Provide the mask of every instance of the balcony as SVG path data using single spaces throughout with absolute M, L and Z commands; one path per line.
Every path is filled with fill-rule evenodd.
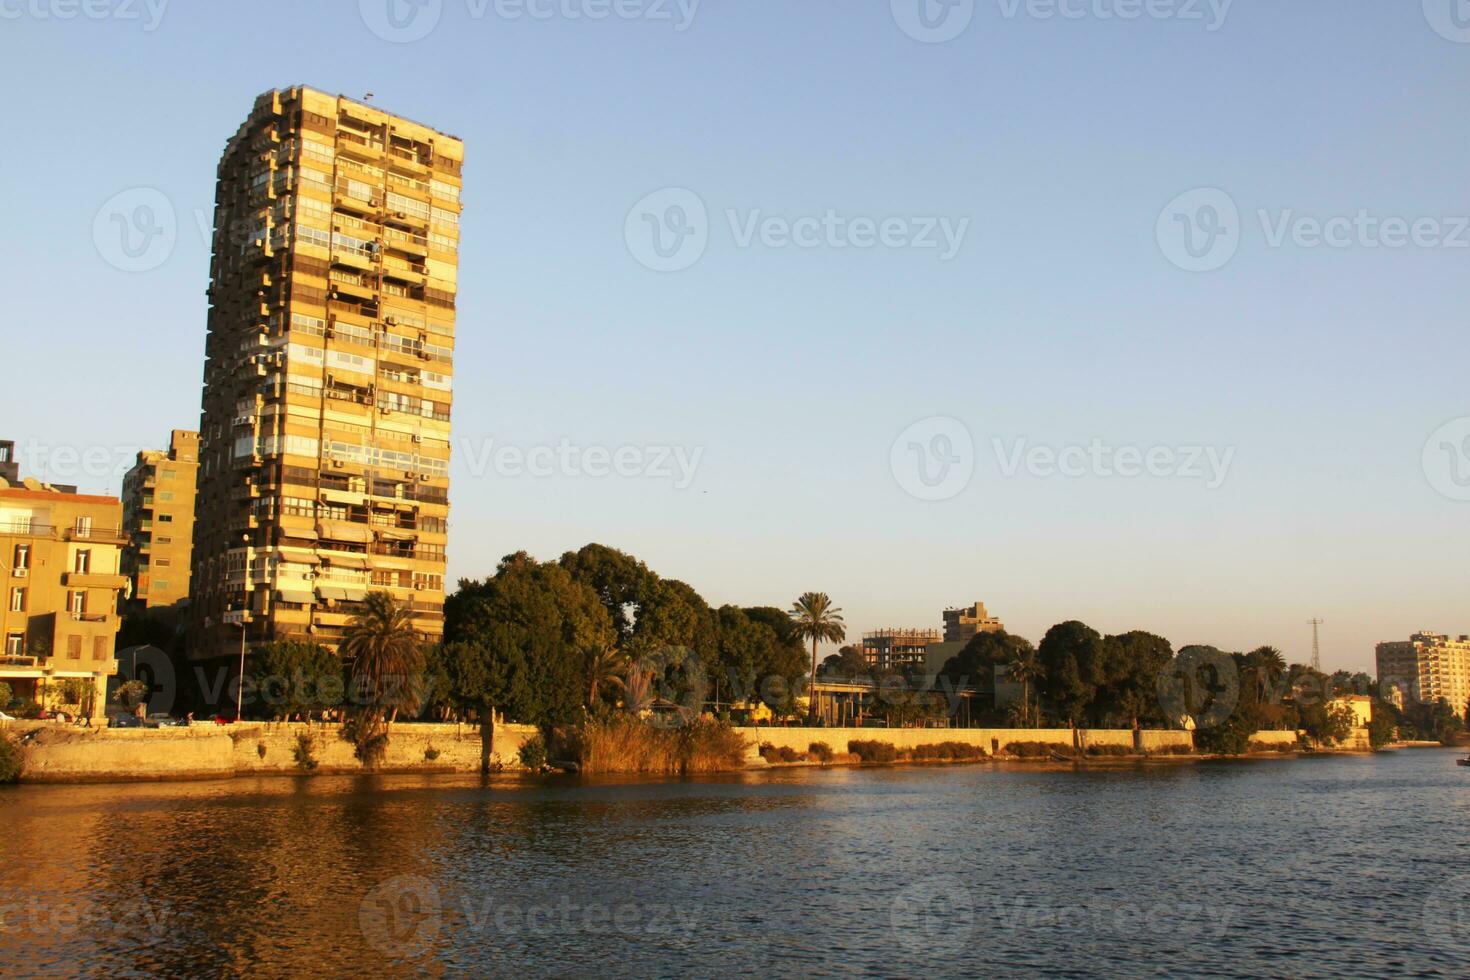
M 55 537 L 57 529 L 52 525 L 24 521 L 22 522 L 0 522 L 0 535 L 50 539 Z
M 65 540 L 117 545 L 122 546 L 128 544 L 128 538 L 123 528 L 117 527 L 74 526 L 63 529 Z
M 92 588 L 114 590 L 123 589 L 128 583 L 127 577 L 119 574 L 115 574 L 84 572 L 68 572 L 63 575 L 63 584 L 69 588 Z

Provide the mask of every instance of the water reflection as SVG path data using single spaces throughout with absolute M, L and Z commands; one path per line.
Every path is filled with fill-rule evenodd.
M 1455 872 L 1466 865 L 1470 797 L 1448 753 L 1428 751 L 1384 756 L 1078 772 L 976 767 L 774 771 L 702 780 L 336 777 L 118 786 L 25 786 L 0 792 L 6 910 L 0 936 L 0 971 L 8 976 L 88 974 L 363 973 L 384 975 L 782 972 L 873 975 L 974 974 L 1301 976 L 1395 973 L 1459 976 L 1470 961 L 1470 938 L 1455 915 Z

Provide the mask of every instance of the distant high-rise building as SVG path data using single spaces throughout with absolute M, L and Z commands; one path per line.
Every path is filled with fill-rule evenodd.
M 190 650 L 199 658 L 234 656 L 243 642 L 302 638 L 334 646 L 368 590 L 386 590 L 411 608 L 416 627 L 432 637 L 442 633 L 450 442 L 451 386 L 463 145 L 459 139 L 359 102 L 302 87 L 266 92 L 227 146 L 218 171 L 190 610 Z
M 1462 635 L 1457 638 L 1441 634 L 1422 632 L 1411 635 L 1410 640 L 1379 643 L 1376 648 L 1376 663 L 1380 695 L 1401 706 L 1413 700 L 1434 704 L 1443 697 L 1457 714 L 1464 715 L 1470 694 L 1470 636 Z
M 862 643 L 863 659 L 874 669 L 881 671 L 924 666 L 930 646 L 938 643 L 940 638 L 939 631 L 930 629 L 893 628 L 864 633 Z
M 123 526 L 130 540 L 122 555 L 122 572 L 132 580 L 131 599 L 134 608 L 150 609 L 175 606 L 188 599 L 192 560 L 199 436 L 194 431 L 172 430 L 168 450 L 140 450 L 135 464 L 123 478 Z
M 948 609 L 943 612 L 944 626 L 944 642 L 949 643 L 965 643 L 981 632 L 999 632 L 1005 629 L 999 618 L 991 617 L 983 603 L 975 602 L 969 607 Z

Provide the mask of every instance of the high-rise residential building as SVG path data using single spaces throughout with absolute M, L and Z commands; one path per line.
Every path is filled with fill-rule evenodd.
M 1464 715 L 1470 695 L 1470 636 L 1460 635 L 1457 639 L 1448 635 L 1421 632 L 1412 635 L 1409 640 L 1378 643 L 1376 650 L 1376 663 L 1380 694 L 1400 706 L 1411 700 L 1434 703 L 1443 697 L 1457 714 Z
M 115 641 L 119 627 L 118 602 L 127 580 L 118 569 L 125 538 L 121 528 L 121 503 L 117 498 L 66 493 L 28 478 L 20 486 L 0 486 L 0 580 L 4 585 L 4 604 L 0 608 L 0 636 L 5 644 L 0 661 L 0 680 L 10 686 L 13 696 L 50 705 L 85 703 L 62 694 L 68 686 L 91 691 L 94 711 L 103 714 L 106 678 L 116 672 Z
M 194 526 L 199 437 L 194 431 L 172 430 L 168 450 L 140 450 L 134 466 L 123 476 L 123 526 L 130 541 L 122 556 L 122 571 L 132 582 L 131 601 L 134 608 L 153 609 L 176 606 L 188 599 Z
M 945 609 L 943 613 L 944 625 L 944 643 L 965 643 L 981 632 L 999 632 L 1004 630 L 1004 626 L 999 619 L 991 616 L 982 602 L 975 602 L 970 607 Z
M 451 387 L 463 146 L 461 140 L 369 105 L 302 86 L 264 93 L 226 148 L 218 170 L 190 609 L 190 649 L 196 658 L 235 656 L 243 643 L 306 638 L 334 647 L 368 590 L 386 590 L 411 607 L 416 627 L 431 637 L 442 634 L 450 443 Z

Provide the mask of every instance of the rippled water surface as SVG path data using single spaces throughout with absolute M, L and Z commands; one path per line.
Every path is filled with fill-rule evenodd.
M 854 974 L 876 976 L 1466 976 L 1470 970 L 1470 774 L 1445 750 L 1365 756 L 1078 771 L 964 767 L 774 771 L 692 781 L 410 777 L 269 778 L 178 784 L 11 787 L 0 793 L 4 896 L 0 975 L 557 975 Z

